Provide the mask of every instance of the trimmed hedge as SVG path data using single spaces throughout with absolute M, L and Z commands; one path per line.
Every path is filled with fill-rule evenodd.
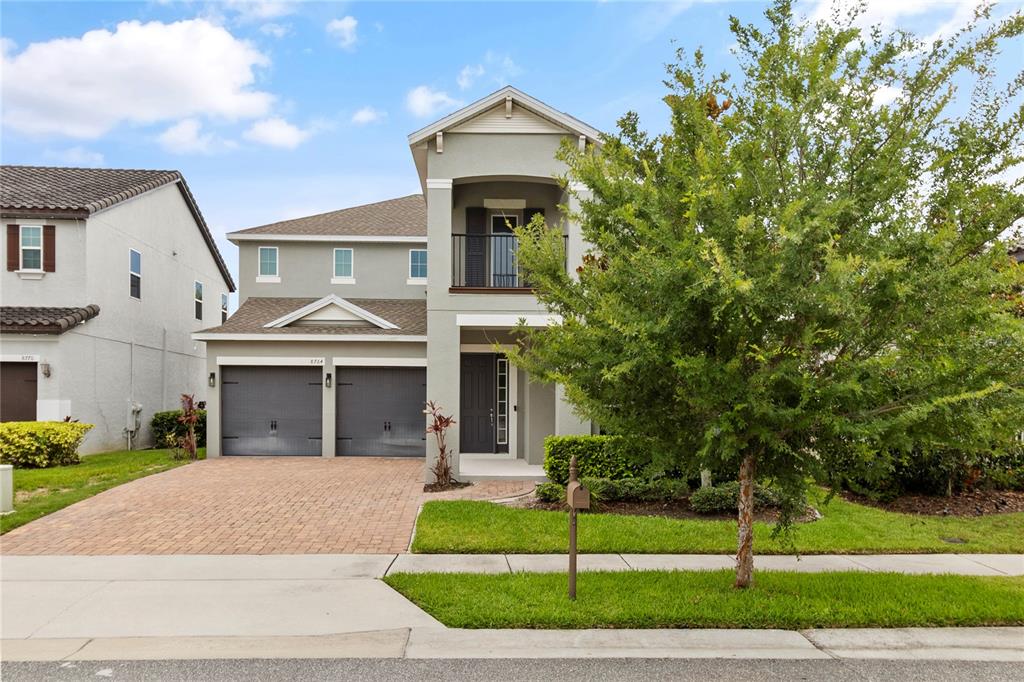
M 631 448 L 630 441 L 621 436 L 595 435 L 574 435 L 572 436 L 549 436 L 545 438 L 545 453 L 544 470 L 550 481 L 564 485 L 568 482 L 570 459 L 574 453 L 577 457 L 580 477 L 603 478 L 616 480 L 636 477 L 640 469 L 631 459 L 629 455 Z
M 155 412 L 151 420 L 151 426 L 153 434 L 155 447 L 159 448 L 168 447 L 167 435 L 171 435 L 176 439 L 185 435 L 187 429 L 179 420 L 183 413 L 181 409 L 168 411 Z M 204 447 L 206 443 L 206 418 L 207 414 L 205 410 L 197 410 L 199 420 L 195 426 L 197 447 Z
M 726 512 L 735 512 L 738 506 L 739 490 L 739 483 L 735 481 L 696 490 L 690 497 L 690 506 L 694 511 L 704 514 L 712 514 Z M 754 500 L 755 508 L 776 508 L 780 506 L 780 500 L 778 494 L 772 489 L 759 485 L 754 486 Z
M 0 422 L 0 463 L 11 464 L 18 468 L 44 468 L 80 463 L 78 449 L 87 433 L 94 425 L 75 422 Z
M 668 502 L 682 499 L 687 496 L 689 489 L 685 481 L 677 479 L 658 479 L 651 481 L 639 479 L 624 479 L 614 480 L 605 478 L 583 477 L 580 482 L 591 491 L 592 501 L 596 504 L 603 502 Z M 566 497 L 566 487 L 557 483 L 542 483 L 537 486 L 535 493 L 538 499 L 545 502 L 564 502 Z

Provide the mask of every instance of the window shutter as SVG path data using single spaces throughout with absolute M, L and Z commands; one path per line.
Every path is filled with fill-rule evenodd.
M 20 263 L 20 234 L 18 225 L 7 225 L 7 257 L 6 262 L 8 271 L 14 271 L 18 270 Z
M 55 249 L 55 225 L 43 225 L 43 257 L 42 259 L 44 272 L 55 272 L 55 260 L 56 256 Z
M 484 234 L 487 232 L 486 221 L 486 209 L 483 207 L 471 207 L 466 207 L 466 234 Z
M 524 209 L 524 224 L 529 224 L 533 218 L 535 214 L 540 214 L 543 218 L 545 214 L 544 208 L 528 208 L 530 207 Z
M 485 207 L 466 207 L 466 232 L 464 276 L 464 286 L 485 286 L 487 278 L 486 270 L 488 243 L 486 235 L 487 231 L 487 213 Z

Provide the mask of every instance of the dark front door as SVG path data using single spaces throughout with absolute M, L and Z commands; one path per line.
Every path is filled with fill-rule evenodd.
M 263 455 L 318 456 L 322 455 L 322 402 L 323 398 L 322 367 L 285 366 L 277 367 L 224 366 L 221 371 L 222 450 L 224 455 Z
M 461 354 L 460 444 L 459 451 L 467 453 L 490 453 L 495 451 L 495 419 L 496 415 L 495 368 L 496 354 Z
M 424 368 L 402 367 L 337 367 L 337 379 L 336 435 L 337 441 L 336 452 L 338 456 L 379 456 L 424 457 L 426 443 L 424 405 L 426 398 L 426 372 Z
M 37 416 L 36 412 L 37 398 L 37 362 L 2 362 L 0 366 L 0 421 L 35 421 Z

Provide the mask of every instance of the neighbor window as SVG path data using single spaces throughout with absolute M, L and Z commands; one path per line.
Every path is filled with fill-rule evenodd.
M 129 261 L 130 279 L 129 290 L 130 296 L 137 299 L 141 299 L 141 253 L 130 248 L 129 255 Z
M 415 249 L 410 251 L 409 274 L 409 279 L 427 279 L 427 250 L 421 250 Z
M 278 277 L 278 247 L 259 247 L 259 258 L 258 277 Z
M 21 226 L 20 231 L 21 260 L 20 267 L 23 270 L 42 270 L 42 226 Z
M 339 279 L 349 279 L 353 278 L 353 249 L 349 248 L 336 248 L 334 251 L 334 278 Z
M 221 320 L 222 324 L 227 321 L 228 315 L 228 306 L 229 298 L 227 293 L 221 293 Z
M 195 315 L 196 320 L 203 320 L 203 283 L 195 280 L 194 285 L 194 293 Z

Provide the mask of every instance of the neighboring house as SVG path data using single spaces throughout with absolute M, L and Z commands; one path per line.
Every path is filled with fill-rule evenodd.
M 228 295 L 235 285 L 192 195 L 180 172 L 166 171 L 6 166 L 0 166 L 0 213 L 5 227 L 4 254 L 6 265 L 0 284 L 1 421 L 63 420 L 66 416 L 96 425 L 81 447 L 85 453 L 153 444 L 148 424 L 154 411 L 178 408 L 181 393 L 192 393 L 202 400 L 206 389 L 204 344 L 190 338 L 193 332 L 227 317 Z
M 426 456 L 425 477 L 438 452 L 424 434 L 423 401 L 434 400 L 458 422 L 447 437 L 458 477 L 542 476 L 543 438 L 551 434 L 591 433 L 591 425 L 573 414 L 559 387 L 535 381 L 509 364 L 499 348 L 514 343 L 513 328 L 521 318 L 534 327 L 551 321 L 519 271 L 511 228 L 539 214 L 565 237 L 570 272 L 581 262 L 584 247 L 578 227 L 565 219 L 558 206 L 575 201 L 555 181 L 566 170 L 555 154 L 566 138 L 580 146 L 597 144 L 597 130 L 508 86 L 410 135 L 409 142 L 424 194 L 234 232 L 228 238 L 239 246 L 241 307 L 226 323 L 193 336 L 207 343 L 209 385 L 208 455 Z
M 1019 263 L 1024 263 L 1024 240 L 1016 245 L 1011 247 L 1009 251 L 1009 255 L 1015 259 Z

